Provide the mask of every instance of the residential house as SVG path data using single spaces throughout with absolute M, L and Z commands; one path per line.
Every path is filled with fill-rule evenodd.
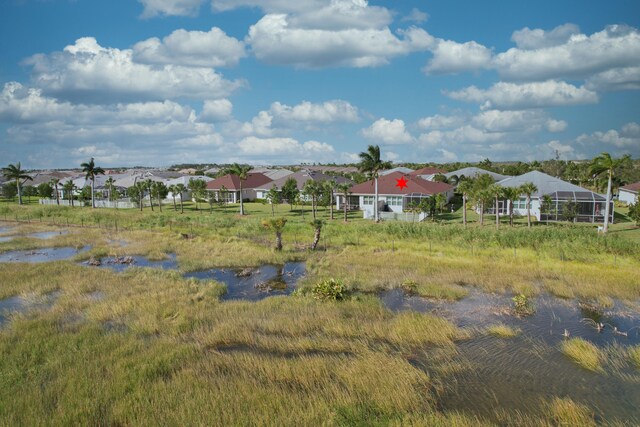
M 290 175 L 294 173 L 293 171 L 287 169 L 281 168 L 270 168 L 263 167 L 259 168 L 255 168 L 250 171 L 256 173 L 261 173 L 274 181 L 279 180 Z
M 565 207 L 568 202 L 577 203 L 577 222 L 603 222 L 605 213 L 606 197 L 586 189 L 538 171 L 532 171 L 522 175 L 507 178 L 496 183 L 503 187 L 517 188 L 526 183 L 533 183 L 538 189 L 532 196 L 530 213 L 540 221 L 563 221 L 565 217 L 563 213 Z M 514 215 L 527 215 L 526 196 L 522 194 L 519 199 L 514 202 Z M 500 200 L 498 208 L 500 213 L 506 215 L 509 211 L 509 202 Z M 613 201 L 610 205 L 610 222 L 613 223 Z M 495 206 L 488 206 L 487 213 L 495 214 Z M 549 200 L 549 206 L 541 206 L 544 198 Z
M 379 175 L 387 175 L 395 172 L 399 172 L 405 174 L 409 174 L 413 172 L 414 172 L 414 170 L 406 167 L 398 166 L 388 170 L 380 171 Z
M 257 198 L 261 199 L 265 199 L 268 191 L 275 185 L 280 191 L 287 180 L 292 179 L 296 180 L 298 190 L 302 190 L 306 182 L 310 180 L 318 182 L 323 182 L 333 180 L 338 184 L 346 183 L 351 184 L 354 182 L 344 177 L 327 175 L 322 173 L 308 170 L 305 170 L 294 173 L 292 173 L 281 178 L 265 184 L 256 188 Z M 303 200 L 309 201 L 310 197 L 303 195 Z
M 168 186 L 167 187 L 180 184 L 184 185 L 186 189 L 182 194 L 176 192 L 176 200 L 180 200 L 182 197 L 184 201 L 192 200 L 192 193 L 189 187 L 189 180 L 201 180 L 207 182 L 207 183 L 213 181 L 214 179 L 207 176 L 201 175 L 187 175 L 185 176 L 180 176 L 180 177 L 168 180 L 164 183 Z M 169 191 L 166 199 L 173 199 L 173 192 Z
M 409 175 L 416 176 L 429 181 L 433 181 L 435 175 L 443 174 L 447 171 L 437 168 L 433 167 L 425 167 L 411 172 L 410 171 Z
M 481 175 L 487 174 L 493 178 L 494 182 L 497 182 L 509 178 L 508 176 L 485 170 L 481 168 L 475 167 L 468 167 L 443 174 L 448 179 L 455 176 L 459 181 L 462 177 L 469 178 L 476 178 Z
M 634 204 L 638 203 L 639 197 L 638 199 L 638 194 L 640 191 L 640 182 L 635 182 L 637 183 L 630 184 L 619 188 L 618 200 L 627 204 L 627 205 Z
M 399 172 L 389 174 L 378 177 L 378 200 L 380 212 L 404 213 L 409 211 L 409 206 L 421 199 L 443 194 L 447 203 L 454 194 L 454 186 L 445 183 L 426 180 L 417 176 L 403 174 Z M 374 211 L 375 195 L 374 180 L 370 180 L 363 183 L 355 185 L 351 188 L 350 205 L 354 202 L 353 198 L 357 197 L 357 204 L 363 212 L 365 218 L 373 218 Z M 401 189 L 397 182 L 404 178 L 406 185 Z M 342 195 L 338 200 L 337 207 L 340 208 L 344 202 Z
M 250 172 L 246 180 L 242 181 L 242 194 L 240 194 L 240 178 L 236 175 L 228 174 L 207 183 L 207 191 L 212 192 L 216 200 L 224 200 L 229 203 L 239 203 L 241 196 L 243 200 L 252 201 L 257 198 L 257 193 L 256 189 L 264 186 L 273 181 L 262 173 Z

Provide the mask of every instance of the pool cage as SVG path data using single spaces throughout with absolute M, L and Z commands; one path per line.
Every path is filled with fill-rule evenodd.
M 422 193 L 411 193 L 403 196 L 403 211 L 406 212 L 410 210 L 415 204 L 419 204 L 423 200 L 434 196 Z
M 569 203 L 575 203 L 575 215 L 574 222 L 588 222 L 595 223 L 604 222 L 604 218 L 606 210 L 606 198 L 596 193 L 588 191 L 557 191 L 546 195 L 549 197 L 540 198 L 541 205 L 540 216 L 540 221 L 563 221 L 567 220 L 566 211 Z M 610 203 L 610 214 L 609 221 L 613 224 L 614 212 L 614 204 L 612 200 Z M 544 198 L 550 201 L 549 206 L 544 206 Z

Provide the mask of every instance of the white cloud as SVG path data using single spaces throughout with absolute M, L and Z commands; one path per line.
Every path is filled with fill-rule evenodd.
M 568 125 L 566 121 L 561 120 L 549 119 L 546 123 L 546 127 L 549 132 L 560 132 L 565 131 Z
M 197 31 L 187 31 L 183 29 L 176 30 L 161 40 L 157 36 L 138 43 L 133 46 L 133 60 L 138 63 L 153 64 L 169 64 L 196 67 L 225 67 L 237 65 L 240 59 L 246 56 L 244 43 L 232 37 L 227 36 L 225 32 L 214 26 L 209 32 Z
M 406 130 L 404 121 L 399 119 L 389 120 L 382 118 L 376 121 L 369 127 L 362 130 L 362 135 L 369 139 L 379 141 L 383 143 L 391 145 L 398 144 L 405 144 L 413 141 L 413 137 Z
M 623 126 L 620 131 L 613 129 L 606 131 L 598 131 L 591 134 L 582 134 L 575 140 L 582 145 L 596 147 L 601 151 L 607 151 L 608 146 L 613 151 L 620 153 L 629 153 L 637 157 L 640 153 L 640 126 L 634 121 Z
M 301 143 L 293 138 L 261 138 L 253 136 L 249 136 L 241 140 L 238 144 L 238 148 L 243 156 L 251 158 L 268 158 L 272 161 L 279 162 L 285 159 L 289 161 L 311 162 L 324 161 L 336 156 L 335 149 L 330 145 L 325 143 L 312 140 Z
M 142 16 L 144 18 L 148 18 L 160 15 L 173 16 L 192 16 L 196 15 L 203 1 L 204 0 L 137 0 L 144 5 L 144 10 Z
M 269 112 L 273 117 L 284 123 L 299 122 L 312 122 L 321 123 L 344 122 L 357 122 L 359 118 L 358 109 L 346 101 L 340 100 L 331 100 L 320 104 L 316 104 L 306 101 L 294 106 L 289 106 L 275 101 L 271 106 Z
M 586 86 L 589 90 L 610 91 L 633 90 L 640 90 L 640 66 L 635 67 L 629 67 L 613 69 L 595 75 L 587 79 Z
M 562 158 L 567 159 L 572 158 L 575 154 L 575 148 L 570 145 L 559 143 L 561 142 L 557 140 L 552 140 L 547 145 L 552 151 L 552 153 L 556 153 Z
M 417 124 L 420 129 L 425 130 L 445 129 L 458 127 L 462 125 L 465 119 L 464 117 L 458 116 L 445 116 L 436 114 L 436 115 L 420 119 Z
M 432 48 L 433 58 L 429 60 L 423 71 L 429 74 L 451 74 L 488 68 L 490 67 L 492 58 L 492 51 L 484 46 L 474 41 L 470 41 L 465 43 L 458 43 L 454 41 L 446 40 L 438 40 L 434 48 Z
M 199 118 L 200 120 L 208 122 L 218 122 L 230 120 L 232 116 L 233 104 L 227 99 L 220 99 L 216 100 L 205 100 L 203 104 L 203 108 Z
M 426 22 L 428 20 L 429 16 L 428 14 L 416 8 L 413 8 L 410 13 L 406 16 L 402 18 L 402 21 L 406 21 L 420 23 Z
M 257 58 L 268 63 L 297 66 L 307 68 L 316 68 L 341 66 L 354 67 L 369 67 L 387 64 L 392 57 L 405 55 L 411 52 L 424 50 L 433 43 L 433 38 L 423 30 L 413 27 L 400 32 L 400 38 L 391 33 L 389 28 L 378 29 L 374 28 L 350 28 L 334 30 L 298 28 L 290 26 L 290 18 L 284 14 L 268 14 L 250 27 L 246 42 L 251 45 L 252 51 Z
M 497 110 L 488 110 L 480 113 L 473 118 L 471 122 L 474 126 L 487 132 L 512 132 L 516 131 L 525 132 L 538 131 L 548 124 L 549 120 L 546 113 L 541 110 L 509 110 L 505 111 Z
M 485 90 L 473 86 L 457 91 L 444 93 L 453 99 L 462 101 L 480 103 L 484 109 L 517 109 L 588 104 L 598 102 L 598 97 L 596 93 L 583 87 L 576 87 L 565 82 L 550 80 L 550 81 L 519 84 L 502 82 L 497 83 Z
M 26 63 L 33 66 L 32 75 L 33 84 L 45 93 L 64 99 L 97 103 L 109 103 L 121 101 L 144 100 L 159 100 L 176 98 L 211 99 L 225 97 L 243 84 L 242 82 L 225 80 L 221 75 L 208 68 L 197 68 L 172 65 L 152 66 L 133 62 L 132 50 L 101 47 L 93 37 L 77 39 L 76 44 L 65 47 L 64 52 L 56 52 L 48 55 L 40 54 L 32 56 Z
M 612 69 L 640 66 L 640 34 L 637 29 L 621 25 L 613 25 L 607 27 L 602 31 L 587 36 L 583 34 L 572 34 L 565 43 L 553 45 L 550 41 L 554 38 L 543 35 L 536 41 L 532 41 L 531 37 L 520 34 L 516 36 L 529 47 L 547 43 L 551 43 L 548 47 L 539 46 L 533 50 L 513 48 L 496 56 L 493 63 L 501 76 L 506 79 L 517 80 L 541 80 L 565 78 L 583 78 Z
M 561 45 L 567 42 L 574 35 L 580 34 L 580 30 L 578 26 L 574 24 L 568 23 L 559 26 L 550 31 L 546 31 L 542 29 L 530 29 L 526 27 L 513 33 L 511 38 L 520 49 L 528 50 L 544 48 Z

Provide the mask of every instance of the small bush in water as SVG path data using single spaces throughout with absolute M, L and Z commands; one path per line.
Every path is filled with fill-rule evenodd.
M 332 278 L 327 280 L 320 282 L 313 287 L 312 292 L 314 298 L 321 300 L 343 300 L 349 297 L 347 288 L 345 284 L 338 280 Z
M 514 307 L 516 314 L 520 316 L 524 316 L 532 314 L 535 310 L 533 304 L 527 296 L 523 294 L 518 294 L 511 299 L 514 303 Z

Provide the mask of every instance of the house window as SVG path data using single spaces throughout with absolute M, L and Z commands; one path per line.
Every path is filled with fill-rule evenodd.
M 514 201 L 514 208 L 517 209 L 526 209 L 527 207 L 527 202 L 526 198 L 521 198 L 519 199 Z
M 363 196 L 363 205 L 373 205 L 374 203 L 374 196 Z
M 390 206 L 402 206 L 402 196 L 389 196 L 385 199 L 387 199 L 387 204 Z

